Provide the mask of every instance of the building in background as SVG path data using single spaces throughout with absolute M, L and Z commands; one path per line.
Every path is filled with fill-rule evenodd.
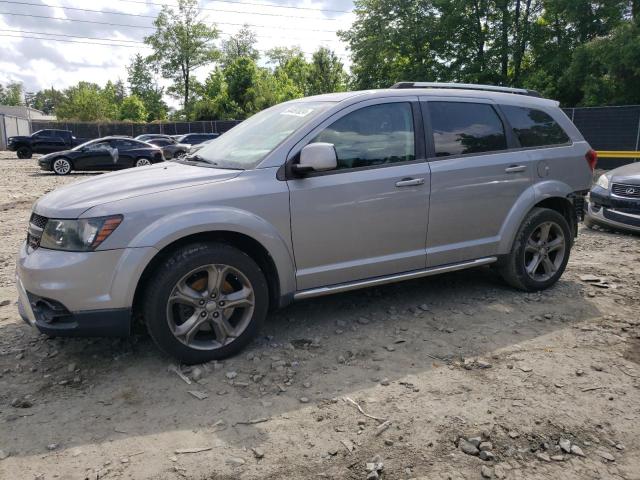
M 24 106 L 12 106 L 0 105 L 0 150 L 5 150 L 7 145 L 7 139 L 12 136 L 27 135 L 31 135 L 31 124 L 32 120 L 56 120 L 55 116 L 46 115 L 41 111 Z

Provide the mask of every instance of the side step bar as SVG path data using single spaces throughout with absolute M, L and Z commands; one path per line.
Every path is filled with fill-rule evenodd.
M 294 300 L 298 300 L 316 297 L 358 289 L 424 277 L 469 268 L 490 264 L 496 262 L 498 257 L 485 257 L 485 258 L 442 266 L 429 268 L 421 270 L 363 280 L 300 291 L 294 295 Z

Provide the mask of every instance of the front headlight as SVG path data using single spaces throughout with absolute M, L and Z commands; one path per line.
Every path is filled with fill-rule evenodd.
M 606 190 L 609 188 L 609 178 L 605 175 L 607 174 L 604 174 L 600 176 L 595 184 Z
M 40 242 L 41 247 L 57 250 L 72 251 L 91 251 L 96 249 L 117 227 L 121 222 L 123 217 L 120 214 L 115 216 L 70 220 L 64 219 L 49 219 L 44 229 Z

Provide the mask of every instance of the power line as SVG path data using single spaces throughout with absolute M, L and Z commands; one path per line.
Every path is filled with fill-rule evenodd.
M 0 32 L 21 33 L 41 35 L 50 35 L 74 38 L 89 39 L 105 41 L 121 42 L 142 44 L 146 45 L 144 41 L 112 38 L 94 37 L 73 35 L 51 32 L 45 32 L 21 30 L 4 29 L 0 29 Z M 261 35 L 255 35 L 261 38 L 283 38 L 279 36 Z M 220 31 L 221 35 L 232 36 L 234 35 L 229 32 Z M 331 39 L 318 39 L 322 42 L 329 42 L 334 41 Z M 306 37 L 286 37 L 290 39 L 303 39 Z
M 71 40 L 55 38 L 27 35 L 17 35 L 0 33 L 0 37 L 7 37 L 25 39 L 39 40 L 70 43 L 95 45 L 136 48 L 152 48 L 144 44 L 139 45 L 135 44 L 107 43 L 89 41 L 75 40 Z M 94 37 L 83 37 L 79 36 L 73 38 L 83 38 L 101 40 L 100 38 Z M 308 55 L 313 55 L 314 52 L 301 51 L 301 53 Z M 347 57 L 342 54 L 334 54 L 339 57 L 344 58 Z M 261 53 L 266 53 L 266 50 L 257 50 Z M 118 42 L 121 42 L 121 40 L 112 39 Z M 52 35 L 51 33 L 46 35 Z M 140 41 L 135 43 L 141 43 Z
M 105 22 L 89 20 L 56 17 L 30 14 L 25 14 L 10 12 L 0 12 L 0 15 L 5 15 L 38 18 L 52 20 L 66 21 L 86 23 L 110 26 L 148 29 L 155 30 L 155 27 L 151 26 L 124 24 L 109 22 Z M 243 23 L 221 22 L 213 22 L 216 24 L 236 26 L 247 26 L 257 28 L 262 28 L 284 30 L 297 30 L 330 33 L 337 33 L 338 30 L 316 29 L 312 29 L 300 27 L 271 26 Z
M 29 6 L 42 7 L 59 8 L 67 10 L 104 14 L 128 16 L 144 18 L 150 18 L 155 19 L 157 16 L 130 13 L 109 11 L 105 11 L 75 7 L 61 6 L 57 6 L 12 0 L 0 0 L 0 3 L 5 3 Z M 284 15 L 275 13 L 256 12 L 252 12 L 233 10 L 216 10 L 215 11 L 219 13 L 237 13 L 245 15 L 257 15 L 284 18 L 291 18 L 313 20 L 330 21 L 337 20 L 334 18 L 317 18 L 305 16 Z M 214 9 L 209 9 L 213 11 Z
M 352 13 L 354 10 L 347 10 L 329 9 L 309 7 L 304 7 L 284 5 L 279 5 L 268 3 L 257 3 L 232 0 L 210 0 L 213 2 L 227 3 L 244 5 L 261 6 L 267 7 L 288 9 L 303 10 L 326 12 L 343 13 Z M 175 4 L 168 4 L 138 0 L 116 0 L 122 2 L 147 5 L 164 6 L 178 6 Z M 204 7 L 200 7 L 201 10 L 215 10 L 213 9 Z

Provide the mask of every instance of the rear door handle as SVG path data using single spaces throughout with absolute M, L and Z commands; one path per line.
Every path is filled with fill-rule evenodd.
M 505 170 L 506 173 L 517 173 L 525 171 L 527 167 L 524 165 L 512 165 L 508 167 Z
M 402 180 L 395 183 L 396 188 L 397 187 L 401 187 L 416 186 L 423 185 L 425 181 L 424 178 L 406 178 Z

